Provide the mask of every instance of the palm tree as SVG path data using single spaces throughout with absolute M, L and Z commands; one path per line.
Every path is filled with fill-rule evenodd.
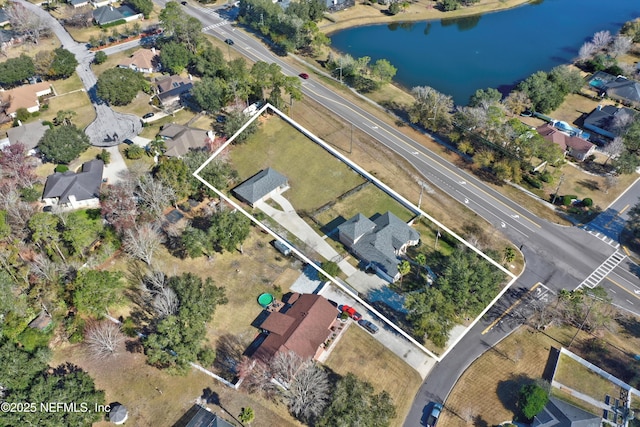
M 398 265 L 398 272 L 399 272 L 401 276 L 400 281 L 402 287 L 402 284 L 404 276 L 410 272 L 411 267 L 410 263 L 406 260 L 404 260 L 399 264 Z

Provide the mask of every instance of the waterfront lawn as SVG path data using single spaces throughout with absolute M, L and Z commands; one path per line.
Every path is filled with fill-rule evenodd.
M 326 361 L 326 365 L 335 372 L 341 375 L 352 373 L 362 380 L 371 382 L 377 394 L 383 390 L 387 391 L 392 398 L 397 411 L 397 415 L 390 425 L 401 425 L 410 408 L 416 393 L 422 381 L 418 373 L 364 330 L 353 323 L 345 332 Z
M 342 194 L 365 181 L 362 177 L 338 159 L 277 116 L 262 116 L 260 120 L 259 130 L 246 141 L 231 148 L 230 159 L 233 166 L 238 172 L 242 182 L 266 167 L 271 167 L 287 177 L 290 187 L 284 195 L 297 210 L 311 211 L 335 199 Z

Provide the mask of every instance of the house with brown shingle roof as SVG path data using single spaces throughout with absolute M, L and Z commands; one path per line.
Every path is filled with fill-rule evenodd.
M 277 353 L 291 351 L 304 359 L 317 359 L 324 351 L 322 344 L 326 342 L 332 332 L 332 327 L 337 319 L 337 310 L 329 301 L 320 295 L 312 294 L 293 294 L 286 305 L 278 312 L 271 312 L 259 327 L 264 332 L 259 339 L 265 338 L 253 354 L 252 358 L 268 363 Z
M 166 107 L 180 102 L 182 96 L 187 93 L 192 89 L 193 85 L 192 81 L 186 78 L 184 78 L 178 75 L 173 75 L 169 76 L 155 78 L 154 85 L 156 96 L 162 105 Z
M 160 70 L 159 56 L 159 51 L 154 48 L 149 49 L 140 49 L 136 51 L 128 58 L 118 64 L 118 67 L 123 68 L 129 68 L 135 71 L 145 73 L 152 73 Z
M 9 100 L 10 104 L 6 111 L 7 114 L 15 118 L 17 110 L 21 108 L 24 108 L 31 113 L 39 111 L 40 105 L 39 98 L 48 95 L 52 93 L 52 88 L 50 82 L 39 82 L 41 83 L 23 85 L 3 92 L 2 95 L 3 100 Z
M 567 134 L 554 127 L 548 123 L 545 124 L 536 128 L 537 132 L 545 139 L 556 144 L 567 154 L 579 161 L 584 161 L 588 156 L 592 154 L 595 149 L 595 144 L 578 137 Z

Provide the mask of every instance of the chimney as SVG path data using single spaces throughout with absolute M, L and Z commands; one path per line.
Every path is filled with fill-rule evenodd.
M 154 55 L 156 52 L 156 51 L 155 47 L 152 47 L 151 50 Z
M 207 137 L 213 142 L 215 138 L 215 133 L 213 131 L 209 130 L 207 132 Z
M 114 10 L 112 5 L 111 7 L 110 5 L 110 10 L 113 11 Z
M 602 106 L 600 103 L 597 107 L 597 110 L 600 111 L 602 110 Z

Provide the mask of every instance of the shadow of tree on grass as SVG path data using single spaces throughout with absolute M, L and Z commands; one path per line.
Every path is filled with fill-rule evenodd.
M 525 385 L 536 382 L 533 379 L 525 375 L 520 374 L 518 375 L 512 375 L 509 379 L 498 383 L 497 394 L 505 409 L 513 412 L 515 420 L 525 420 L 524 415 L 518 405 L 518 400 L 520 389 Z

